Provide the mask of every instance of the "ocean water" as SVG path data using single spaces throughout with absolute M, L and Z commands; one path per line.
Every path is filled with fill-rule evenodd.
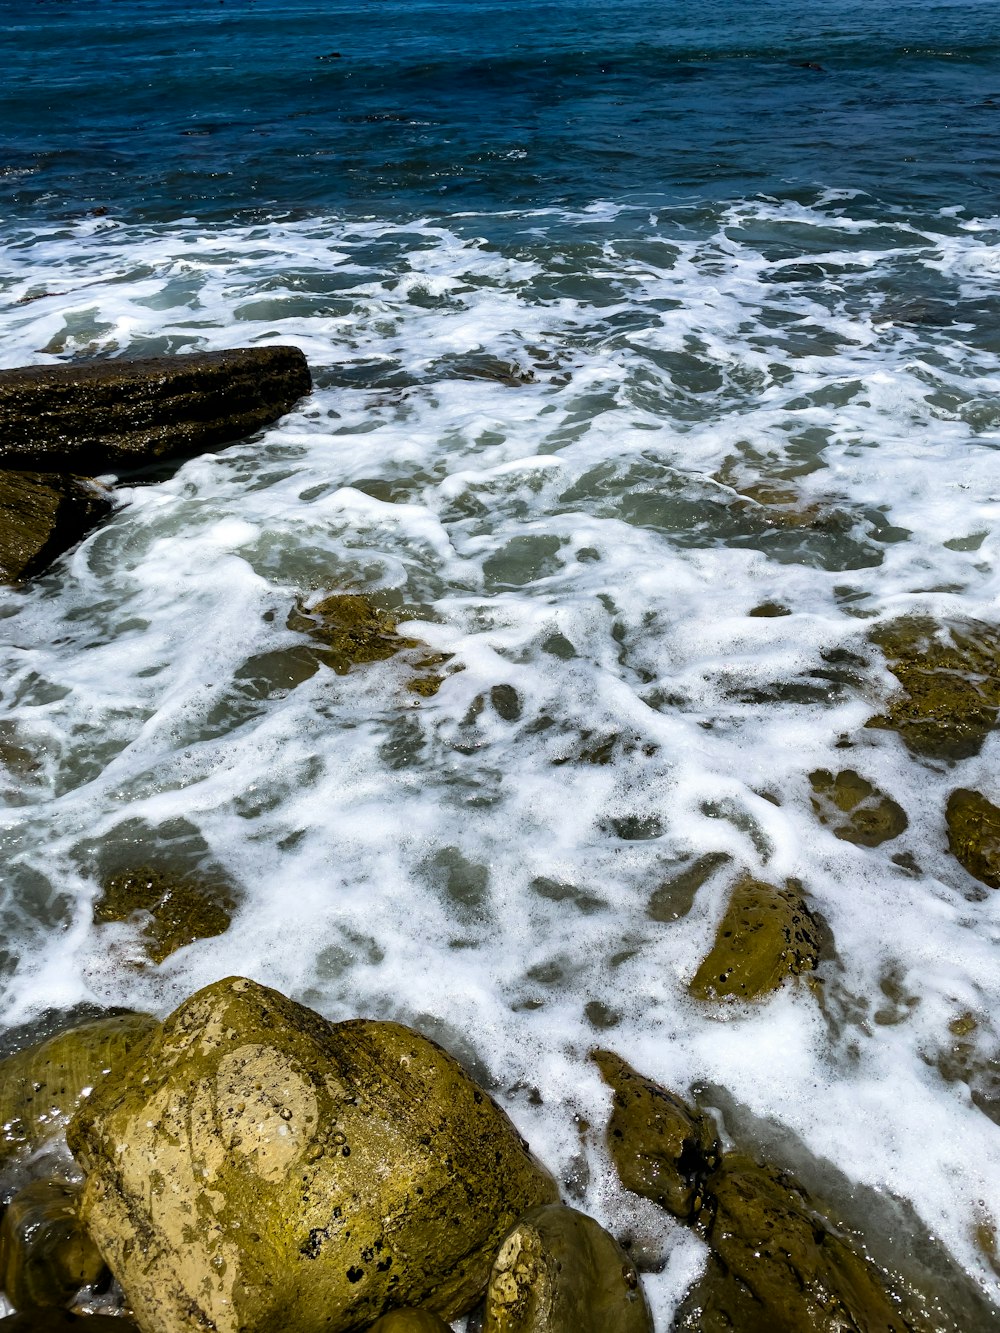
M 1000 804 L 997 737 L 957 765 L 914 758 L 894 733 L 864 728 L 895 688 L 870 631 L 904 613 L 996 622 L 1000 589 L 1000 10 L 979 0 L 538 3 L 252 0 L 44 0 L 0 7 L 6 74 L 0 90 L 0 366 L 286 342 L 307 353 L 316 391 L 272 429 L 157 478 L 123 479 L 117 515 L 32 585 L 0 591 L 0 988 L 4 1028 L 85 1002 L 168 1010 L 198 985 L 246 973 L 339 1019 L 357 1014 L 406 1020 L 444 1042 L 486 1082 L 577 1203 L 641 1248 L 658 1331 L 705 1260 L 700 1242 L 618 1188 L 600 1140 L 610 1101 L 587 1052 L 604 1044 L 679 1093 L 692 1088 L 780 1159 L 830 1179 L 869 1218 L 898 1203 L 897 1258 L 926 1233 L 997 1303 L 1000 1281 L 987 1239 L 1000 1214 L 998 903 L 948 853 L 943 809 L 950 790 L 972 786 Z M 818 989 L 794 984 L 752 1008 L 696 1003 L 687 992 L 736 878 L 799 879 L 836 941 Z M 221 870 L 239 890 L 230 930 L 150 965 L 135 924 L 93 925 L 100 866 L 128 858 Z M 401 658 L 296 682 L 292 608 L 336 591 L 365 592 L 450 664 L 437 695 L 414 697 Z M 839 840 L 815 818 L 809 773 L 846 767 L 893 795 L 910 821 L 898 839 L 870 849 Z M 971 1015 L 978 1026 L 960 1070 L 951 1026 Z M 675 881 L 709 853 L 716 869 L 696 888 Z

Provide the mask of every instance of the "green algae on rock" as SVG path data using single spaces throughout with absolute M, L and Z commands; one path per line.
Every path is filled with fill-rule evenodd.
M 105 487 L 81 477 L 17 471 L 0 470 L 0 583 L 31 577 L 41 572 L 61 554 L 77 543 L 94 526 L 110 514 L 113 505 Z
M 725 912 L 717 928 L 712 948 L 702 961 L 689 985 L 689 992 L 700 1001 L 727 998 L 758 1000 L 778 989 L 787 978 L 814 970 L 819 961 L 821 932 L 798 887 L 791 883 L 784 890 L 746 876 L 734 886 Z
M 13 1155 L 32 1152 L 62 1130 L 79 1105 L 112 1072 L 126 1062 L 130 1052 L 158 1026 L 154 1018 L 140 1014 L 127 1014 L 93 1020 L 59 1033 L 38 1044 L 27 1047 L 0 1062 L 0 1162 Z
M 688 1223 L 697 1219 L 705 1202 L 705 1181 L 718 1165 L 720 1148 L 712 1120 L 689 1108 L 679 1097 L 641 1075 L 610 1050 L 597 1050 L 591 1054 L 605 1081 L 613 1090 L 613 1106 L 606 1137 L 608 1148 L 622 1183 L 635 1193 L 649 1199 Z
M 80 1220 L 78 1212 L 78 1191 L 56 1180 L 42 1179 L 27 1185 L 14 1196 L 0 1220 L 0 1287 L 15 1309 L 66 1305 L 81 1288 L 94 1284 L 105 1271 L 104 1261 Z
M 102 894 L 94 905 L 93 918 L 95 924 L 126 921 L 139 912 L 149 917 L 141 933 L 144 950 L 154 963 L 160 963 L 175 951 L 195 941 L 223 934 L 229 927 L 237 901 L 229 886 L 222 882 L 173 873 L 148 865 L 113 873 L 104 882 Z
M 392 1311 L 378 1319 L 369 1329 L 367 1333 L 450 1333 L 450 1326 L 437 1315 L 427 1310 L 409 1307 Z
M 451 1319 L 468 1310 L 481 1295 L 502 1238 L 523 1211 L 557 1197 L 553 1180 L 533 1158 L 506 1116 L 440 1047 L 397 1023 L 359 1020 L 335 1023 L 247 979 L 229 978 L 194 994 L 171 1015 L 126 1071 L 126 1076 L 103 1084 L 70 1123 L 69 1145 L 88 1173 L 82 1213 L 146 1333 L 178 1333 L 212 1327 L 219 1333 L 267 1333 L 322 1328 L 331 1333 L 365 1328 L 393 1307 L 413 1305 Z
M 811 773 L 809 777 L 813 793 L 812 806 L 820 822 L 830 827 L 835 836 L 860 846 L 875 847 L 900 835 L 908 826 L 907 815 L 898 803 L 853 770 L 844 770 L 835 774 L 822 768 Z
M 949 797 L 946 808 L 946 819 L 949 849 L 964 868 L 976 879 L 992 888 L 1000 888 L 1000 809 L 978 792 L 970 789 L 956 789 Z
M 943 627 L 927 617 L 907 616 L 878 627 L 871 636 L 885 656 L 889 669 L 899 680 L 903 692 L 892 697 L 884 714 L 869 720 L 868 726 L 895 730 L 914 753 L 927 758 L 957 760 L 977 755 L 988 733 L 996 727 L 1000 708 L 1000 628 L 975 621 Z
M 506 1237 L 494 1263 L 487 1292 L 483 1333 L 641 1333 L 652 1333 L 652 1320 L 636 1269 L 622 1247 L 593 1218 L 561 1204 L 550 1204 L 528 1211 Z
M 309 609 L 300 601 L 289 614 L 286 624 L 290 630 L 307 633 L 322 646 L 314 652 L 316 660 L 344 676 L 356 665 L 386 660 L 406 650 L 425 650 L 411 662 L 418 673 L 406 683 L 407 691 L 426 697 L 434 696 L 445 678 L 439 671 L 450 659 L 450 655 L 428 651 L 421 641 L 400 635 L 393 617 L 377 608 L 369 597 L 360 594 L 339 593 L 328 596 Z

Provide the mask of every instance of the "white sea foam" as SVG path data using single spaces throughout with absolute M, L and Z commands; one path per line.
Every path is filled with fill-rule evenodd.
M 317 391 L 277 426 L 152 485 L 127 487 L 117 516 L 32 587 L 3 593 L 2 712 L 7 738 L 37 754 L 36 768 L 6 781 L 4 935 L 18 962 L 7 982 L 6 1021 L 83 999 L 168 1009 L 194 988 L 231 972 L 252 974 L 339 1018 L 361 1013 L 413 1021 L 475 1066 L 576 1198 L 611 1225 L 666 1248 L 666 1267 L 649 1285 L 663 1328 L 703 1251 L 616 1186 L 599 1141 L 609 1099 L 586 1052 L 602 1042 L 672 1088 L 721 1086 L 752 1115 L 778 1122 L 856 1182 L 899 1194 L 997 1300 L 997 1283 L 973 1240 L 1000 1188 L 998 1129 L 936 1065 L 955 1017 L 972 1011 L 994 1045 L 1000 896 L 983 892 L 945 851 L 944 802 L 954 786 L 974 786 L 998 801 L 996 738 L 956 769 L 915 761 L 892 733 L 863 729 L 894 684 L 866 636 L 873 618 L 912 612 L 997 619 L 998 561 L 994 355 L 963 301 L 993 291 L 996 225 L 870 217 L 842 191 L 813 206 L 745 203 L 695 219 L 601 204 L 574 216 L 540 211 L 487 240 L 496 219 L 294 222 L 202 232 L 193 223 L 143 231 L 102 220 L 8 238 L 2 253 L 3 365 L 77 355 L 295 342 L 311 360 Z M 739 869 L 776 880 L 799 877 L 833 931 L 840 962 L 828 972 L 828 1020 L 808 988 L 788 989 L 751 1011 L 706 1009 L 686 993 Z M 134 926 L 92 926 L 93 856 L 127 838 L 146 861 L 161 847 L 197 846 L 240 885 L 244 903 L 228 933 L 141 968 Z M 434 698 L 414 699 L 399 659 L 254 694 L 245 665 L 303 642 L 285 621 L 297 598 L 342 589 L 376 593 L 456 668 Z M 878 849 L 855 848 L 815 822 L 807 774 L 850 766 L 893 794 L 910 816 L 906 834 Z M 649 899 L 676 867 L 707 851 L 731 856 L 676 922 L 653 919 Z M 793 614 L 749 617 L 766 600 Z

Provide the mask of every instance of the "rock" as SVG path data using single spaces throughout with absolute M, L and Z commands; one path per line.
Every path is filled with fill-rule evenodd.
M 35 472 L 0 470 L 0 581 L 8 582 L 33 576 L 43 570 L 111 512 L 112 505 L 106 489 L 81 477 L 49 475 Z
M 365 1328 L 391 1307 L 414 1305 L 451 1319 L 470 1309 L 482 1292 L 501 1239 L 524 1210 L 557 1197 L 554 1182 L 534 1160 L 508 1119 L 447 1053 L 399 1023 L 355 1020 L 335 1024 L 251 980 L 232 977 L 201 990 L 178 1008 L 124 1071 L 97 1089 L 68 1127 L 70 1147 L 88 1173 L 82 1214 L 146 1333 L 214 1328 L 217 1333 L 324 1329 L 328 1333 Z
M 894 729 L 914 753 L 927 758 L 957 760 L 977 755 L 987 734 L 996 726 L 1000 707 L 1000 629 L 974 621 L 945 628 L 924 617 L 905 617 L 879 627 L 871 637 L 884 653 L 889 668 L 899 681 L 903 692 L 891 699 L 884 715 L 870 719 L 867 726 Z
M 946 810 L 949 850 L 971 875 L 991 888 L 1000 888 L 1000 808 L 995 806 L 980 793 L 970 789 L 956 789 L 949 797 Z
M 141 934 L 146 953 L 154 963 L 159 963 L 178 949 L 197 940 L 222 935 L 228 928 L 237 902 L 228 884 L 164 871 L 154 867 L 144 866 L 110 875 L 104 883 L 102 895 L 94 904 L 93 917 L 95 924 L 125 921 L 138 912 L 149 916 Z
M 689 985 L 689 991 L 696 999 L 707 1000 L 728 997 L 743 1000 L 758 1000 L 778 989 L 786 979 L 816 969 L 820 953 L 820 931 L 797 886 L 790 884 L 785 890 L 747 877 L 736 883 L 710 949 Z
M 830 770 L 817 770 L 809 775 L 813 792 L 812 805 L 821 823 L 829 826 L 836 837 L 861 846 L 875 847 L 900 835 L 908 826 L 908 820 L 904 810 L 897 802 L 852 770 L 844 770 L 834 775 Z
M 308 634 L 322 646 L 315 654 L 317 660 L 343 676 L 355 665 L 385 660 L 406 650 L 425 650 L 411 661 L 418 674 L 409 680 L 406 689 L 427 698 L 436 693 L 444 679 L 439 670 L 450 659 L 450 655 L 429 652 L 421 641 L 398 635 L 395 619 L 378 609 L 365 595 L 340 593 L 329 596 L 307 609 L 300 601 L 288 616 L 287 625 L 289 629 Z
M 123 1317 L 100 1315 L 78 1315 L 66 1310 L 51 1308 L 32 1308 L 0 1319 L 0 1333 L 139 1333 L 137 1326 L 130 1320 Z
M 629 1333 L 652 1333 L 652 1321 L 636 1269 L 624 1250 L 594 1219 L 561 1204 L 549 1204 L 529 1211 L 506 1237 L 494 1264 L 487 1293 L 483 1333 Z
M 611 1051 L 599 1050 L 591 1055 L 614 1094 L 612 1112 L 607 1131 L 607 1147 L 624 1186 L 666 1209 L 676 1217 L 691 1223 L 697 1219 L 705 1202 L 705 1181 L 718 1165 L 720 1150 L 714 1124 L 706 1117 L 691 1109 L 678 1097 L 642 1076 Z
M 275 421 L 312 388 L 308 366 L 299 348 L 286 346 L 269 346 L 137 360 L 122 359 L 80 362 L 0 371 L 0 462 L 7 466 L 91 474 L 142 467 L 157 461 L 185 456 L 225 445 Z
M 393 1311 L 381 1317 L 369 1328 L 368 1333 L 450 1333 L 450 1326 L 437 1315 L 426 1310 L 406 1308 Z
M 10 1202 L 0 1222 L 0 1287 L 15 1309 L 66 1305 L 81 1288 L 95 1284 L 105 1270 L 104 1261 L 77 1215 L 78 1192 L 56 1180 L 38 1180 L 19 1191 Z
M 107 1074 L 124 1062 L 129 1052 L 157 1027 L 156 1019 L 140 1014 L 126 1014 L 87 1022 L 57 1034 L 40 1043 L 28 1047 L 0 1061 L 0 1161 L 16 1154 L 33 1152 L 54 1135 L 60 1134 L 73 1112 Z

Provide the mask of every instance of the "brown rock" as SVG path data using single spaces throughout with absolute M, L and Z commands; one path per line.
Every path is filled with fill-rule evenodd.
M 1000 888 L 1000 809 L 978 792 L 970 789 L 959 789 L 951 793 L 946 808 L 946 819 L 950 851 L 969 873 L 981 882 L 992 888 Z
M 42 571 L 60 555 L 78 542 L 94 526 L 110 513 L 112 504 L 106 489 L 81 477 L 6 470 L 0 470 L 0 581 L 7 582 L 30 577 Z

